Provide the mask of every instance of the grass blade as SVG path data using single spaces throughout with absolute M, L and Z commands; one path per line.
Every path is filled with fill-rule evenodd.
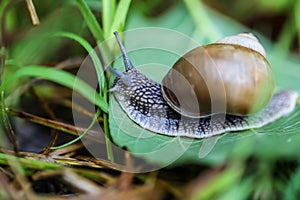
M 110 29 L 109 34 L 113 34 L 114 31 L 122 32 L 123 30 L 124 25 L 126 20 L 126 18 L 130 4 L 131 4 L 131 0 L 121 0 L 118 5 L 117 8 L 116 12 L 112 25 Z
M 99 94 L 95 92 L 95 90 L 86 83 L 80 79 L 73 75 L 64 71 L 44 66 L 28 66 L 21 68 L 12 75 L 6 80 L 3 83 L 0 87 L 0 91 L 3 91 L 10 84 L 23 77 L 36 77 L 45 79 L 62 85 L 74 90 L 75 91 L 79 93 L 91 102 L 98 106 L 102 110 L 105 112 L 109 111 L 108 110 L 108 105 Z M 77 87 L 73 88 L 75 82 Z
M 114 0 L 103 0 L 102 19 L 102 24 L 104 33 L 104 37 L 107 38 L 110 33 L 109 32 L 111 29 L 111 25 L 112 25 L 115 14 L 116 5 L 116 1 Z
M 53 34 L 53 36 L 58 37 L 63 37 L 71 39 L 77 42 L 83 47 L 85 48 L 85 49 L 89 54 L 94 64 L 97 74 L 99 86 L 101 91 L 103 91 L 103 90 L 105 83 L 104 73 L 102 65 L 97 54 L 94 50 L 92 46 L 83 38 L 75 34 L 67 32 L 57 32 Z
M 184 0 L 184 2 L 195 24 L 196 28 L 197 29 L 201 31 L 210 41 L 214 41 L 220 38 L 221 37 L 217 28 L 212 21 L 206 11 L 205 7 L 202 2 L 203 1 L 195 0 Z
M 84 0 L 76 0 L 78 6 L 83 16 L 86 23 L 87 23 L 88 27 L 90 30 L 94 38 L 99 42 L 104 40 L 104 35 L 102 30 L 96 18 L 90 9 L 87 4 Z
M 58 149 L 63 148 L 72 144 L 73 144 L 81 139 L 87 134 L 97 121 L 98 117 L 100 116 L 100 112 L 99 109 L 98 109 L 91 123 L 90 124 L 83 133 L 76 138 L 66 143 L 59 146 L 54 146 L 49 149 L 55 150 L 53 149 Z

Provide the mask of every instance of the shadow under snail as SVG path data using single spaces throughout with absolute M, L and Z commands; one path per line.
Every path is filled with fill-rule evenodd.
M 116 99 L 129 118 L 142 127 L 156 133 L 171 136 L 183 136 L 193 138 L 205 138 L 222 134 L 229 131 L 238 131 L 261 127 L 291 112 L 295 107 L 298 96 L 297 92 L 289 90 L 283 90 L 273 94 L 274 81 L 271 69 L 266 57 L 265 50 L 254 35 L 249 32 L 223 38 L 215 43 L 195 48 L 187 53 L 177 61 L 163 79 L 161 84 L 154 81 L 144 75 L 133 66 L 116 31 L 115 34 L 116 38 L 122 53 L 126 72 L 121 73 L 111 68 L 117 76 L 111 89 Z M 217 108 L 219 103 L 224 105 L 219 109 L 212 106 L 214 102 Z

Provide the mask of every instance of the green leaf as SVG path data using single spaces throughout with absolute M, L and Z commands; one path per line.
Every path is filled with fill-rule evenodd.
M 237 157 L 242 159 L 246 158 L 249 154 L 254 154 L 261 158 L 273 160 L 280 157 L 298 157 L 298 145 L 300 142 L 300 124 L 298 119 L 300 118 L 300 106 L 297 106 L 293 113 L 259 129 L 228 133 L 216 138 L 216 144 L 210 142 L 215 138 L 201 139 L 203 140 L 175 137 L 171 137 L 157 134 L 142 128 L 130 120 L 119 106 L 111 94 L 109 117 L 111 134 L 114 141 L 118 146 L 127 148 L 133 154 L 141 157 L 151 162 L 164 166 L 171 164 L 177 164 L 189 162 L 216 164 L 220 164 L 230 157 Z M 274 144 L 284 147 L 285 148 L 274 148 Z M 212 144 L 211 148 L 207 150 L 206 143 L 209 145 Z
M 300 106 L 297 106 L 293 113 L 261 128 L 257 129 L 227 133 L 219 137 L 197 140 L 186 138 L 171 137 L 157 134 L 142 128 L 129 119 L 117 103 L 112 95 L 110 95 L 109 110 L 109 118 L 111 134 L 114 142 L 119 146 L 128 149 L 132 154 L 146 159 L 148 162 L 166 166 L 171 164 L 175 165 L 188 162 L 205 163 L 212 165 L 221 164 L 227 160 L 233 158 L 245 159 L 250 155 L 254 155 L 262 159 L 274 160 L 283 157 L 288 157 L 297 158 L 300 141 Z M 194 27 L 193 19 L 187 15 L 187 11 L 178 6 L 174 8 L 155 21 L 149 20 L 136 10 L 131 10 L 128 22 L 128 28 L 155 26 L 170 28 L 175 31 L 179 31 L 186 34 L 195 36 L 193 31 L 197 31 Z M 287 59 L 279 61 L 277 57 L 269 54 L 270 61 L 273 69 L 276 81 L 277 88 L 287 88 L 296 90 L 300 90 L 300 86 L 299 82 L 300 76 L 299 60 L 293 59 Z M 207 12 L 212 23 L 217 25 L 221 31 L 219 35 L 227 35 L 240 32 L 247 30 L 246 28 L 227 18 L 206 8 Z M 260 37 L 268 52 L 274 47 L 270 42 Z M 155 57 L 161 63 L 169 59 L 162 54 Z M 138 57 L 139 51 L 130 55 L 132 62 L 136 64 L 135 57 Z M 139 65 L 145 65 L 142 61 L 147 59 L 141 59 Z M 200 41 L 198 37 L 196 40 Z

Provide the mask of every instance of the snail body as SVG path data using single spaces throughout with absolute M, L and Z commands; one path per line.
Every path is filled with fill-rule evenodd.
M 273 94 L 274 83 L 269 64 L 266 59 L 264 49 L 253 35 L 246 34 L 241 36 L 246 38 L 245 45 L 234 44 L 239 36 L 233 36 L 222 39 L 217 43 L 193 49 L 177 61 L 160 84 L 147 77 L 136 69 L 131 63 L 122 44 L 119 39 L 117 33 L 115 34 L 123 55 L 126 70 L 121 77 L 117 77 L 111 90 L 119 104 L 129 117 L 133 121 L 142 127 L 156 133 L 171 136 L 184 136 L 194 138 L 204 138 L 221 134 L 230 131 L 236 131 L 260 127 L 277 119 L 293 110 L 298 96 L 297 92 L 286 90 Z M 225 109 L 212 109 L 210 95 L 211 91 L 216 94 L 215 103 L 225 102 Z M 214 85 L 219 85 L 220 91 L 212 89 Z M 190 99 L 194 99 L 196 103 L 191 103 Z M 221 82 L 217 83 L 219 77 Z M 233 68 L 223 68 L 228 66 Z M 217 66 L 217 68 L 210 67 Z

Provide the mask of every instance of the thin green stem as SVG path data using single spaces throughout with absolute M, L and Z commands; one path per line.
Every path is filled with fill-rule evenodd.
M 221 37 L 217 28 L 212 21 L 207 13 L 204 5 L 201 0 L 184 0 L 185 3 L 187 8 L 193 19 L 196 27 L 196 29 L 200 30 L 210 41 L 214 41 L 219 38 Z
M 295 20 L 293 15 L 290 15 L 286 22 L 285 23 L 279 36 L 279 38 L 275 45 L 275 51 L 274 55 L 278 56 L 279 58 L 283 58 L 287 56 L 289 52 L 289 50 L 293 40 L 292 40 L 295 35 L 297 32 L 295 24 Z
M 5 60 L 6 52 L 5 48 L 3 35 L 4 31 L 3 28 L 4 30 L 5 23 L 3 19 L 4 19 L 5 11 L 5 9 L 8 5 L 10 1 L 8 0 L 3 0 L 0 4 L 0 84 L 2 84 L 2 78 L 4 70 Z
M 103 122 L 105 138 L 106 144 L 107 154 L 108 160 L 113 162 L 114 160 L 114 158 L 112 148 L 111 139 L 109 129 L 108 115 L 105 113 L 103 113 Z M 107 102 L 108 97 L 107 93 L 108 95 L 107 87 L 105 87 L 104 90 L 103 96 L 106 100 Z
M 31 159 L 21 158 L 15 157 L 17 156 L 10 155 L 6 153 L 0 153 L 0 164 L 5 165 L 9 164 L 12 162 L 17 162 L 22 166 L 25 168 L 30 168 L 43 170 L 48 169 L 56 169 L 61 168 L 64 166 L 62 165 L 43 161 Z M 25 174 L 25 171 L 22 173 Z
M 49 148 L 51 149 L 51 150 L 63 148 L 72 144 L 73 144 L 83 138 L 89 131 L 94 125 L 97 121 L 97 120 L 100 115 L 100 110 L 98 109 L 92 121 L 86 130 L 78 137 L 73 140 L 70 141 L 62 145 Z
M 93 36 L 97 41 L 97 43 L 104 40 L 105 38 L 102 30 L 96 18 L 90 9 L 87 4 L 84 0 L 76 0 L 78 6 L 90 30 Z
M 115 16 L 109 32 L 111 33 L 109 34 L 113 34 L 113 32 L 118 31 L 118 32 L 122 32 L 125 24 L 126 18 L 131 2 L 131 0 L 121 0 L 118 4 Z
M 12 144 L 13 144 L 14 149 L 15 153 L 19 153 L 19 147 L 17 143 L 16 137 L 8 117 L 7 115 L 7 111 L 4 98 L 4 91 L 1 91 L 1 113 L 2 121 L 4 125 L 4 127 L 6 131 L 7 132 Z
M 100 91 L 102 94 L 105 83 L 105 79 L 103 78 L 102 78 L 104 74 L 104 70 L 103 70 L 102 66 L 106 66 L 105 65 L 101 59 L 101 57 L 99 58 L 96 52 L 90 44 L 83 38 L 73 33 L 65 32 L 57 32 L 53 34 L 50 35 L 52 36 L 59 37 L 63 37 L 71 39 L 75 41 L 85 48 L 85 49 L 89 54 L 90 58 L 91 58 L 97 73 L 98 80 Z
M 3 24 L 3 19 L 5 12 L 4 12 L 7 6 L 10 2 L 10 0 L 2 0 L 2 2 L 0 4 L 0 24 L 1 22 L 0 27 L 0 43 L 2 47 L 3 43 L 2 45 L 3 40 L 2 42 L 3 38 L 3 32 L 2 27 L 3 29 L 3 25 L 2 22 Z
M 104 35 L 105 38 L 108 38 L 109 35 L 113 33 L 109 33 L 110 29 L 111 31 L 111 26 L 115 15 L 116 7 L 116 0 L 103 0 L 102 3 L 102 23 Z

